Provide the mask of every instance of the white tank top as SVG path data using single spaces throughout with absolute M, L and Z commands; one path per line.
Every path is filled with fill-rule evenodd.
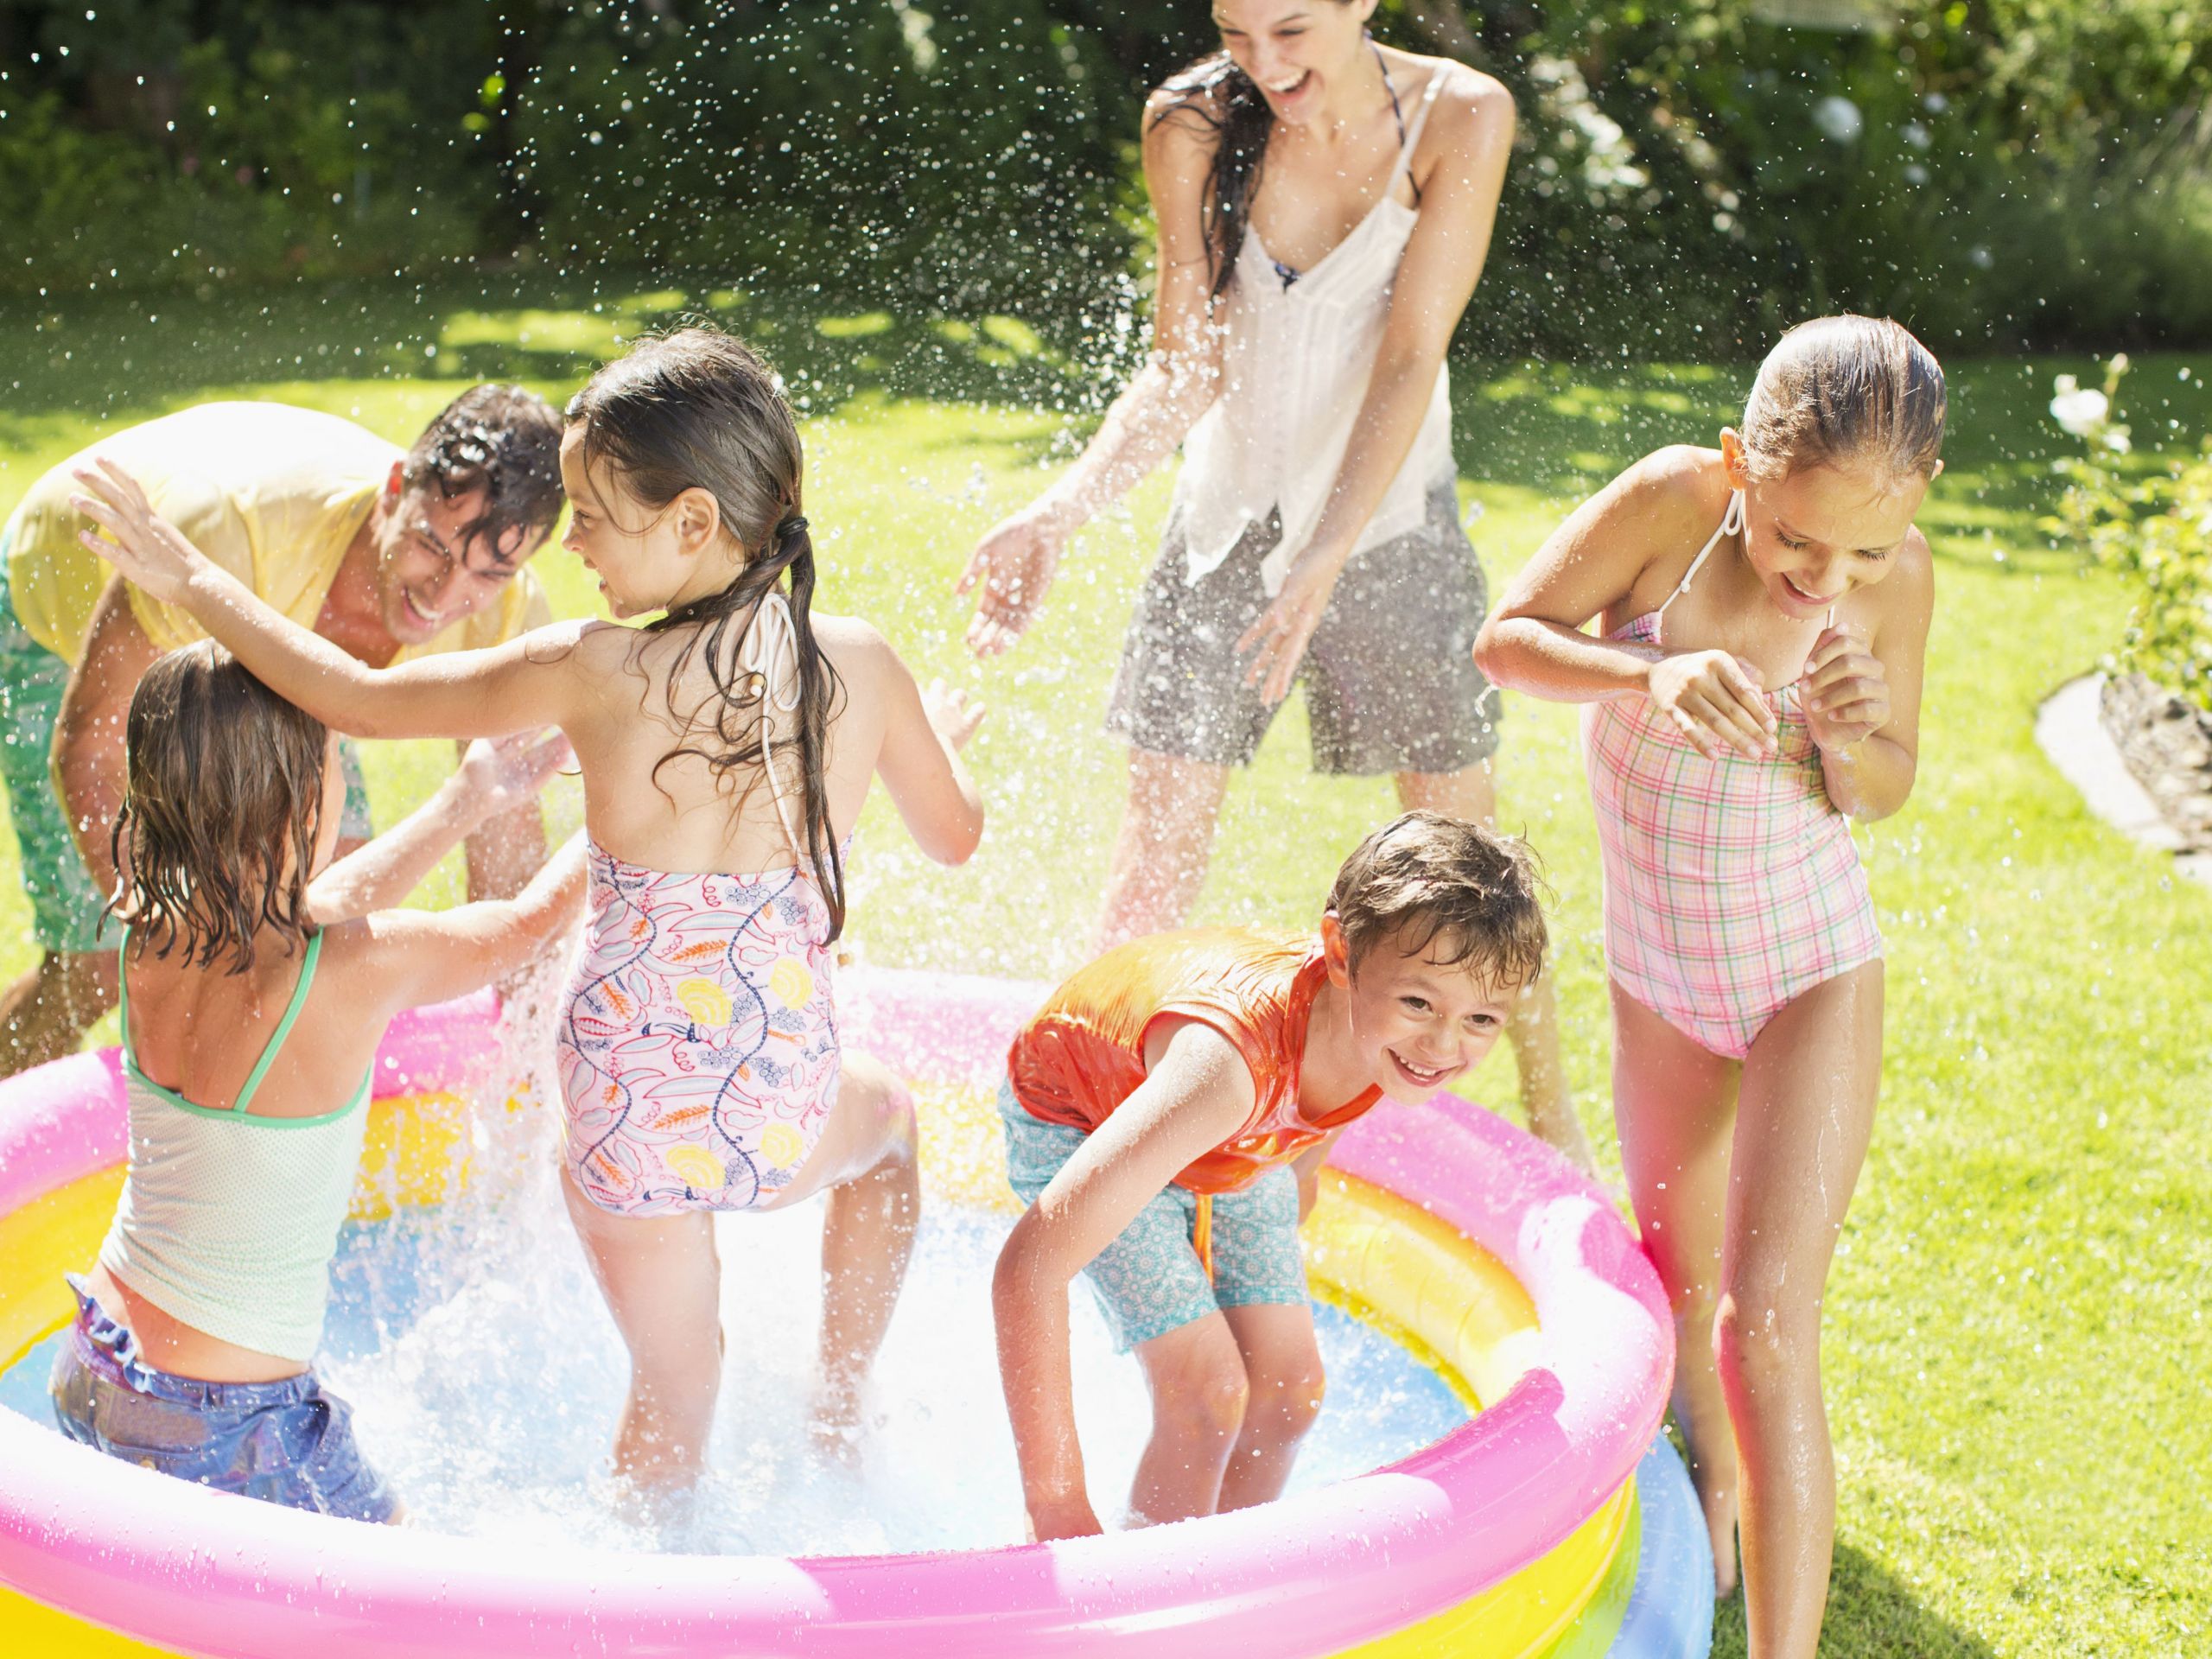
M 1185 539 L 1186 580 L 1194 583 L 1222 564 L 1248 529 L 1280 512 L 1282 538 L 1262 563 L 1263 590 L 1272 597 L 1320 521 L 1376 365 L 1399 264 L 1420 214 L 1395 198 L 1446 75 L 1434 73 L 1405 128 L 1399 156 L 1380 199 L 1355 229 L 1313 266 L 1287 279 L 1249 223 L 1231 281 L 1224 295 L 1222 392 L 1187 436 L 1170 515 L 1179 517 Z M 1418 529 L 1426 521 L 1429 486 L 1452 472 L 1448 374 L 1440 365 L 1427 410 L 1408 454 L 1354 545 L 1357 553 Z
M 320 931 L 308 944 L 301 976 L 289 1004 L 232 1109 L 205 1109 L 149 1079 L 139 1070 L 130 1035 L 127 963 L 119 963 L 123 1058 L 130 1131 L 129 1166 L 117 1214 L 100 1250 L 99 1262 L 129 1289 L 184 1324 L 226 1343 L 307 1364 L 319 1345 L 328 1295 L 328 1270 L 359 1166 L 371 1078 L 365 1071 L 348 1102 L 333 1112 L 309 1117 L 252 1116 L 246 1109 L 305 1002 L 323 943 Z

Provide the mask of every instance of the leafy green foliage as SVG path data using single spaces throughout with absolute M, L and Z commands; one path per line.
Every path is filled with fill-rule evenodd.
M 1135 140 L 1145 89 L 1216 43 L 1203 8 L 1172 0 L 3 0 L 0 31 L 0 208 L 21 251 L 0 261 L 0 290 L 429 270 L 459 258 L 817 284 L 829 296 L 1064 317 L 1128 310 L 1147 247 Z M 1463 54 L 1503 80 L 1519 101 L 1521 135 L 1491 258 L 1462 342 L 1496 355 L 1753 357 L 1786 322 L 1843 307 L 1899 316 L 1940 352 L 2083 343 L 2101 348 L 2212 340 L 2212 0 L 1958 0 L 1882 9 L 1894 26 L 1859 35 L 1778 26 L 1766 0 L 1383 1 L 1374 26 L 1398 45 Z
M 2194 457 L 2177 451 L 2150 472 L 2130 473 L 2124 465 L 2133 447 L 2129 427 L 2116 421 L 2118 392 L 2130 365 L 2124 353 L 2110 361 L 2101 391 L 2081 388 L 2072 376 L 2058 376 L 2050 410 L 2060 424 L 2085 442 L 2085 453 L 2058 462 L 2070 486 L 2045 527 L 2081 548 L 2096 565 L 2120 575 L 2133 600 L 2118 665 L 2141 673 L 2212 713 L 2212 433 L 2204 436 Z

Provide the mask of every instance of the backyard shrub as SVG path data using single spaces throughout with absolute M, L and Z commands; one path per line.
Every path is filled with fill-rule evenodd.
M 2123 354 L 2111 360 L 2101 389 L 2080 387 L 2073 376 L 2058 376 L 2050 408 L 2055 420 L 2084 442 L 2084 452 L 2058 463 L 2070 485 L 2045 529 L 2069 540 L 2100 566 L 2120 574 L 2135 600 L 2116 667 L 2141 674 L 2212 714 L 2212 435 L 2208 435 L 2194 457 L 2181 454 L 2161 467 L 2133 474 L 2123 464 L 2132 448 L 2128 426 L 2116 420 L 2118 394 L 2129 365 Z
M 1135 139 L 1144 90 L 1213 42 L 1203 5 L 1176 0 L 10 0 L 0 4 L 0 210 L 14 232 L 0 289 L 410 270 L 464 257 L 773 281 L 857 298 L 1039 316 L 1126 303 L 1147 252 Z M 1805 0 L 1383 1 L 1375 28 L 1398 43 L 1462 54 L 1501 77 L 1517 98 L 1522 130 L 1492 253 L 1463 341 L 1496 354 L 1756 356 L 1789 321 L 1843 307 L 1898 315 L 1940 349 L 2212 343 L 2212 0 L 1967 0 L 1857 9 L 1890 26 L 1848 34 L 1777 22 Z

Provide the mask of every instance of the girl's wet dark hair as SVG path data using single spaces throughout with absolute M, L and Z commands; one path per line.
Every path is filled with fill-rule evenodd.
M 639 340 L 627 356 L 601 368 L 567 406 L 567 424 L 582 432 L 580 458 L 588 474 L 604 465 L 637 501 L 658 512 L 688 489 L 703 488 L 715 497 L 723 527 L 744 549 L 747 562 L 728 588 L 664 613 L 645 631 L 652 634 L 678 632 L 682 640 L 669 674 L 668 709 L 683 735 L 654 768 L 686 755 L 703 760 L 719 781 L 795 752 L 800 769 L 803 849 L 829 903 L 831 941 L 841 934 L 846 907 L 842 863 L 829 814 L 825 775 L 828 728 L 842 688 L 811 632 L 810 606 L 816 583 L 815 552 L 803 512 L 803 453 L 796 420 L 773 371 L 742 342 L 710 327 L 696 327 Z M 800 696 L 790 732 L 768 748 L 770 687 L 762 675 L 738 666 L 739 652 L 759 604 L 788 578 Z M 677 686 L 695 654 L 705 664 L 714 695 L 696 709 L 678 708 Z
M 1153 121 L 1155 126 L 1172 119 L 1194 122 L 1217 134 L 1217 144 L 1200 205 L 1211 278 L 1210 297 L 1219 297 L 1231 281 L 1249 226 L 1251 205 L 1257 193 L 1274 118 L 1257 85 L 1224 50 L 1197 60 L 1161 84 L 1164 105 Z
M 252 966 L 261 935 L 273 933 L 290 956 L 313 932 L 305 904 L 321 821 L 329 735 L 324 724 L 276 695 L 213 640 L 204 640 L 159 658 L 138 682 L 126 721 L 126 793 L 111 836 L 120 881 L 105 912 L 130 925 L 132 952 L 163 958 L 181 949 L 188 965 L 243 973 Z

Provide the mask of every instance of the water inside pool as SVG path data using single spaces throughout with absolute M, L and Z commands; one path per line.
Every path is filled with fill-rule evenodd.
M 810 1452 L 803 1427 L 818 1320 L 819 1203 L 784 1214 L 719 1219 L 728 1361 L 709 1467 L 693 1515 L 680 1526 L 648 1526 L 619 1516 L 602 1471 L 627 1363 L 563 1210 L 555 1182 L 550 1115 L 537 1109 L 515 1119 L 518 1157 L 489 1160 L 515 1172 L 437 1210 L 348 1228 L 334 1271 L 332 1309 L 321 1368 L 329 1385 L 353 1403 L 363 1450 L 400 1489 L 416 1525 L 454 1535 L 588 1543 L 608 1549 L 819 1554 L 987 1547 L 1020 1541 L 1023 1528 L 1015 1463 L 997 1380 L 988 1293 L 991 1264 L 1012 1218 L 984 1210 L 927 1204 L 912 1269 L 876 1371 L 857 1471 L 827 1465 Z M 1402 1458 L 1465 1421 L 1465 1411 L 1440 1378 L 1395 1343 L 1328 1307 L 1315 1309 L 1329 1382 L 1325 1405 L 1300 1457 L 1291 1490 L 1311 1488 Z M 1077 1418 L 1101 1517 L 1118 1515 L 1148 1423 L 1148 1396 L 1134 1360 L 1113 1354 L 1102 1317 L 1081 1280 L 1071 1294 Z M 0 1405 L 50 1424 L 44 1389 L 56 1337 L 0 1376 Z

